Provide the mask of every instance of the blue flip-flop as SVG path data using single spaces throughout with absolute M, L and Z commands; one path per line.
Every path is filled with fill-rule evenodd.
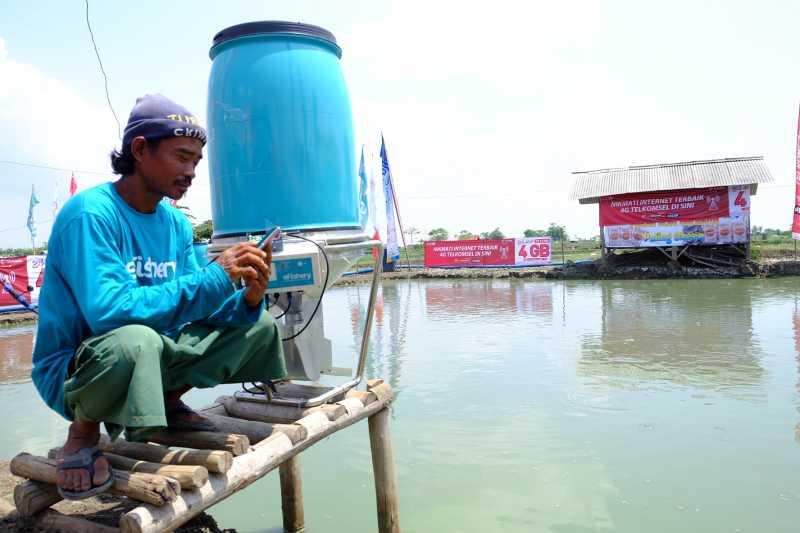
M 109 468 L 109 472 L 108 479 L 103 483 L 95 486 L 93 481 L 95 472 L 94 464 L 98 458 L 102 457 L 102 451 L 96 446 L 89 448 L 83 448 L 73 454 L 66 454 L 57 466 L 58 471 L 82 469 L 88 471 L 90 482 L 92 484 L 91 488 L 84 491 L 71 491 L 58 486 L 58 492 L 64 499 L 71 500 L 82 500 L 107 491 L 113 485 L 114 479 L 113 469 Z

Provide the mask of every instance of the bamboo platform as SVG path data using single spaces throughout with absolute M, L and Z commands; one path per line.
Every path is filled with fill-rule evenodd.
M 367 418 L 374 474 L 379 532 L 400 532 L 392 445 L 389 432 L 389 405 L 393 398 L 391 387 L 378 378 L 368 382 L 366 391 L 351 390 L 339 401 L 304 410 L 260 403 L 240 402 L 231 397 L 220 397 L 216 404 L 203 412 L 214 421 L 219 432 L 192 432 L 162 431 L 152 437 L 151 443 L 135 443 L 119 440 L 112 442 L 103 436 L 100 445 L 114 470 L 115 481 L 111 492 L 137 502 L 137 506 L 120 517 L 118 527 L 109 527 L 76 515 L 64 515 L 48 508 L 61 500 L 54 485 L 57 473 L 53 450 L 44 458 L 22 452 L 11 461 L 10 468 L 12 473 L 28 480 L 16 487 L 13 496 L 20 517 L 39 517 L 38 523 L 59 531 L 96 533 L 105 532 L 143 533 L 171 531 L 274 470 L 279 469 L 284 531 L 300 532 L 305 528 L 299 454 L 329 435 Z

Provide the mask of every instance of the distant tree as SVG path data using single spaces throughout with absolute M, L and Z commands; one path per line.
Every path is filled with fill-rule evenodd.
M 547 235 L 547 232 L 544 230 L 540 230 L 526 229 L 524 232 L 524 237 L 530 238 L 531 237 L 542 237 Z
M 415 227 L 414 226 L 407 228 L 404 232 L 405 234 L 409 236 L 409 244 L 413 244 L 414 240 L 413 242 L 414 235 L 418 234 L 421 232 Z
M 558 241 L 562 239 L 567 240 L 568 236 L 565 226 L 558 225 L 555 223 L 551 223 L 546 231 L 546 235 L 550 236 L 554 241 Z
M 494 240 L 504 239 L 506 237 L 501 230 L 497 227 L 490 232 L 481 233 L 481 239 Z
M 435 241 L 439 241 L 448 240 L 449 233 L 446 229 L 442 228 L 436 228 L 429 231 L 428 236 L 430 240 Z
M 469 231 L 465 230 L 461 230 L 456 236 L 457 241 L 458 240 L 474 240 L 478 238 L 478 236 Z
M 203 222 L 194 226 L 193 231 L 194 240 L 197 241 L 207 240 L 211 239 L 213 232 L 213 224 L 211 220 L 207 220 Z

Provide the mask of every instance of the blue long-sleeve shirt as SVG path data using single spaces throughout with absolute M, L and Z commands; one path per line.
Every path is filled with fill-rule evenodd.
M 192 229 L 186 217 L 175 208 L 159 203 L 154 213 L 147 214 L 136 211 L 121 198 L 110 182 L 79 193 L 65 204 L 55 221 L 49 241 L 44 280 L 39 299 L 39 320 L 33 356 L 32 378 L 41 396 L 50 407 L 66 418 L 63 387 L 69 364 L 78 346 L 86 339 L 129 324 L 144 325 L 173 338 L 186 323 L 200 321 L 215 326 L 254 324 L 263 308 L 250 308 L 244 300 L 242 290 L 235 290 L 225 271 L 216 263 L 200 269 L 192 248 Z

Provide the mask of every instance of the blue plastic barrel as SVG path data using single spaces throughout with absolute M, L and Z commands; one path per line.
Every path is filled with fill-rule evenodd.
M 339 229 L 359 227 L 358 193 L 350 100 L 339 62 L 341 50 L 331 32 L 312 25 L 271 21 L 238 24 L 216 34 L 210 53 L 212 61 L 208 95 L 209 162 L 214 238 L 262 232 L 268 227 L 279 225 L 285 230 Z

